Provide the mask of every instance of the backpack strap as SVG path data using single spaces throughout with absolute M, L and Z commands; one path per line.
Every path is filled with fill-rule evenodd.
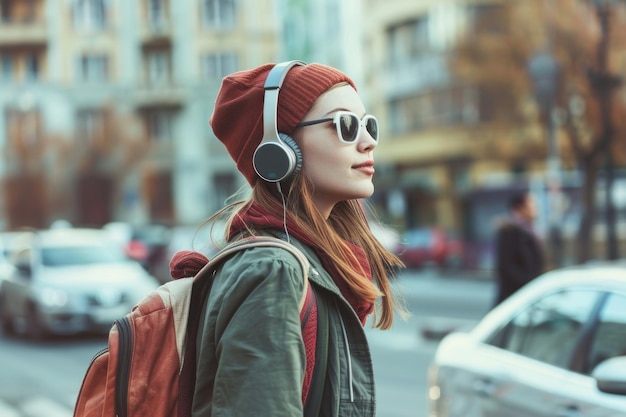
M 232 242 L 217 253 L 210 262 L 201 269 L 196 276 L 196 280 L 206 274 L 212 275 L 213 272 L 220 263 L 238 251 L 256 247 L 279 247 L 288 251 L 300 262 L 302 268 L 305 285 L 308 281 L 308 273 L 310 266 L 309 262 L 305 255 L 297 248 L 293 245 L 278 238 L 267 236 L 251 236 L 246 238 Z M 302 309 L 304 305 L 306 294 L 305 290 L 299 303 L 299 308 Z
M 307 397 L 304 407 L 304 417 L 318 417 L 321 409 L 323 396 L 325 390 L 325 386 L 328 357 L 329 333 L 329 326 L 328 307 L 325 301 L 319 296 L 318 291 L 312 284 L 311 286 L 313 293 L 312 302 L 317 303 L 317 330 L 315 354 L 315 363 Z
M 195 276 L 193 285 L 187 325 L 184 360 L 179 382 L 179 397 L 177 417 L 190 417 L 195 383 L 196 355 L 196 344 L 201 312 L 213 284 L 213 273 L 220 264 L 228 258 L 239 251 L 255 247 L 279 247 L 288 251 L 298 259 L 302 268 L 305 287 L 298 308 L 303 309 L 306 296 L 306 286 L 308 282 L 309 261 L 303 253 L 294 246 L 277 238 L 268 236 L 252 236 L 231 243 L 218 252 Z
M 326 381 L 328 358 L 329 334 L 329 311 L 328 302 L 319 296 L 319 289 L 309 283 L 313 294 L 306 309 L 311 309 L 313 304 L 316 304 L 317 318 L 316 340 L 315 353 L 315 363 L 303 411 L 304 417 L 318 417 L 322 409 L 323 400 L 326 389 Z M 275 235 L 284 241 L 288 241 L 288 236 L 282 231 L 276 231 Z

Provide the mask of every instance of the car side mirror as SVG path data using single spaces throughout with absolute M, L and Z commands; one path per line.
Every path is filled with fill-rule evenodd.
M 599 390 L 606 393 L 621 395 L 626 395 L 626 356 L 621 356 L 608 359 L 602 362 L 593 369 L 592 376 L 596 381 Z

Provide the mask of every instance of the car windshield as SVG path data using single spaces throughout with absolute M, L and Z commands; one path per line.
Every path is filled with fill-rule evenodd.
M 122 250 L 114 247 L 100 246 L 77 246 L 73 247 L 54 247 L 42 249 L 42 261 L 43 265 L 52 267 L 59 266 L 79 265 L 99 263 L 112 263 L 125 261 L 127 259 Z

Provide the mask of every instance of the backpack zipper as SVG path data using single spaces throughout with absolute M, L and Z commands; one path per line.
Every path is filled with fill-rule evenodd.
M 130 320 L 126 317 L 115 321 L 119 334 L 119 347 L 118 354 L 117 375 L 116 390 L 115 394 L 116 414 L 119 417 L 126 417 L 128 412 L 127 408 L 128 406 L 128 394 L 130 371 L 132 352 L 132 336 Z
M 343 318 L 339 313 L 339 317 L 345 345 L 346 347 L 346 351 L 348 366 L 349 385 L 350 391 L 350 402 L 354 402 L 354 392 L 353 381 L 352 362 L 350 349 L 349 342 Z

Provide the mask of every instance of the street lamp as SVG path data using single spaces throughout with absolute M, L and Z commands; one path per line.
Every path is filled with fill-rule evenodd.
M 588 76 L 590 84 L 598 99 L 602 121 L 601 141 L 604 147 L 605 153 L 605 218 L 607 233 L 607 258 L 613 260 L 619 257 L 616 230 L 616 213 L 613 198 L 614 167 L 612 156 L 612 146 L 614 129 L 611 117 L 612 109 L 612 94 L 617 87 L 621 85 L 622 80 L 620 76 L 610 73 L 608 66 L 610 19 L 612 5 L 624 0 L 592 0 L 599 20 L 601 31 L 601 36 L 598 47 L 598 61 L 596 69 L 589 69 Z
M 554 100 L 557 92 L 559 73 L 558 63 L 548 51 L 540 51 L 531 57 L 528 66 L 528 72 L 533 83 L 536 98 L 547 129 L 547 142 L 548 147 L 547 158 L 547 179 L 549 218 L 549 231 L 548 235 L 551 246 L 554 264 L 559 267 L 562 263 L 561 251 L 562 247 L 560 224 L 561 170 L 559 153 L 556 135 Z

